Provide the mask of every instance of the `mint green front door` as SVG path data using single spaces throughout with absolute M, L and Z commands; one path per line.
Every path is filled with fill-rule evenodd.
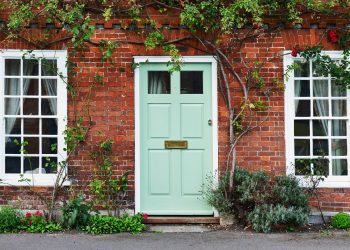
M 211 83 L 212 75 L 210 63 L 191 63 L 185 64 L 180 72 L 169 73 L 166 64 L 158 63 L 147 63 L 140 66 L 140 170 L 140 208 L 142 212 L 154 215 L 213 215 L 213 208 L 209 207 L 202 197 L 203 185 L 212 172 L 213 167 L 211 114 L 212 116 Z M 165 141 L 170 141 L 170 148 L 165 147 Z

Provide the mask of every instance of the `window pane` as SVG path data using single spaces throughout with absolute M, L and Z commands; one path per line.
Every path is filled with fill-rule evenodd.
M 328 80 L 314 80 L 313 83 L 313 96 L 316 97 L 327 97 L 328 95 Z
M 41 100 L 41 114 L 44 115 L 56 115 L 57 113 L 57 99 L 55 98 L 45 99 L 47 98 Z
M 328 134 L 328 120 L 313 120 L 313 135 L 316 136 L 327 136 Z
M 42 79 L 42 85 L 41 87 L 42 95 L 47 96 L 56 96 L 57 94 L 57 80 L 53 79 Z
M 332 151 L 332 156 L 346 156 L 347 154 L 347 140 L 345 139 L 332 139 L 332 143 L 331 147 Z
M 332 175 L 337 176 L 343 176 L 348 174 L 347 164 L 347 160 L 345 159 L 333 159 L 332 162 Z
M 332 136 L 346 136 L 347 134 L 347 130 L 346 121 L 344 120 L 333 120 L 332 123 Z
M 23 79 L 23 95 L 38 95 L 39 91 L 38 89 L 39 87 L 38 83 L 38 79 Z
M 48 173 L 56 173 L 57 171 L 57 158 L 55 157 L 42 157 L 42 172 L 43 174 Z
M 295 120 L 294 123 L 294 136 L 308 136 L 310 135 L 310 131 L 309 120 Z
M 327 156 L 329 155 L 328 148 L 328 139 L 314 139 L 313 142 L 313 154 L 316 156 Z
M 5 98 L 5 115 L 19 115 L 20 113 L 20 98 Z
M 53 146 L 51 145 L 55 145 L 57 146 L 57 138 L 42 138 L 42 153 L 45 154 L 57 154 L 57 147 L 51 147 Z
M 310 84 L 309 80 L 295 80 L 294 90 L 296 98 L 297 97 L 310 97 Z
M 28 76 L 38 76 L 39 68 L 38 60 L 34 59 L 24 59 L 23 62 L 23 75 Z
M 313 76 L 318 77 L 319 77 L 326 76 L 321 73 L 321 69 L 320 65 L 317 64 L 313 62 L 312 65 Z
M 35 173 L 35 174 L 39 173 L 39 157 L 25 157 L 24 160 L 24 173 L 28 174 Z
M 329 160 L 327 159 L 314 159 L 313 162 L 313 170 L 315 175 L 324 176 L 328 176 L 329 174 Z
M 57 60 L 52 60 L 42 59 L 41 62 L 41 75 L 44 76 L 56 76 L 57 74 Z
M 21 152 L 21 138 L 19 137 L 5 137 L 5 154 L 20 154 Z
M 309 66 L 309 62 L 295 61 L 295 65 L 296 63 L 298 66 L 294 71 L 294 76 L 297 77 L 309 77 L 310 73 L 309 74 L 310 69 Z
M 336 117 L 346 116 L 347 112 L 346 105 L 346 100 L 332 100 L 332 115 Z
M 23 101 L 23 114 L 26 115 L 38 115 L 38 99 L 34 98 L 24 98 Z
M 203 72 L 201 71 L 182 71 L 181 73 L 180 71 L 180 75 L 181 81 L 180 79 L 181 90 L 181 94 L 203 94 Z
M 309 117 L 310 115 L 310 100 L 296 100 L 295 103 L 295 116 L 298 117 Z
M 20 76 L 21 74 L 21 60 L 19 59 L 5 59 L 5 75 L 12 76 Z
M 343 87 L 339 85 L 336 85 L 335 81 L 333 80 L 332 79 L 331 90 L 331 95 L 334 97 L 339 97 L 346 96 L 346 88 Z
M 167 71 L 149 71 L 148 74 L 148 94 L 170 94 L 170 73 Z
M 48 118 L 46 119 L 42 119 L 42 134 L 47 135 L 57 135 L 57 119 L 53 118 Z
M 5 172 L 6 174 L 17 173 L 17 174 L 21 173 L 21 158 L 19 157 L 12 157 L 9 156 L 5 157 Z
M 23 129 L 24 127 L 24 134 L 39 134 L 39 119 L 33 118 L 24 118 L 23 120 L 24 124 Z
M 295 139 L 295 155 L 298 156 L 306 156 L 310 155 L 310 141 L 307 139 Z
M 28 154 L 39 154 L 39 138 L 37 137 L 24 137 L 24 144 L 27 144 L 24 147 L 25 152 Z
M 314 100 L 313 103 L 313 115 L 316 116 L 328 116 L 329 114 L 329 107 L 328 100 Z
M 8 134 L 21 134 L 21 119 L 19 118 L 5 118 L 5 133 Z
M 8 79 L 5 79 L 5 95 L 20 95 L 21 93 L 20 83 L 20 79 L 11 78 L 13 79 L 6 78 Z
M 310 160 L 306 159 L 296 159 L 295 162 L 295 175 L 310 175 L 311 173 L 311 167 Z

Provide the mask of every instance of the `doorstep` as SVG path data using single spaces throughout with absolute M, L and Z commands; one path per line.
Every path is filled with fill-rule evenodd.
M 199 216 L 150 216 L 143 222 L 146 224 L 219 224 L 220 220 L 219 221 L 219 217 Z

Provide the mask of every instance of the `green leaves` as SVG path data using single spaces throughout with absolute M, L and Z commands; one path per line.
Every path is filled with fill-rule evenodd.
M 164 35 L 158 31 L 153 32 L 149 33 L 144 42 L 145 45 L 148 50 L 154 49 L 159 46 L 164 39 Z

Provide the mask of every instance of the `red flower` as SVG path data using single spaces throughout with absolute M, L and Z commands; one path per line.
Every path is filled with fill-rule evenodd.
M 43 215 L 40 211 L 36 211 L 35 214 L 35 216 L 42 217 Z
M 25 216 L 28 218 L 29 218 L 33 215 L 29 212 L 27 212 Z
M 292 49 L 291 56 L 296 57 L 298 55 L 299 49 L 295 47 Z
M 328 37 L 331 42 L 334 43 L 338 42 L 338 38 L 336 30 L 330 30 L 328 33 Z
M 148 219 L 148 217 L 149 217 L 147 213 L 146 213 L 144 214 L 143 215 L 143 219 Z
M 32 225 L 32 221 L 30 219 L 28 222 L 29 225 Z

